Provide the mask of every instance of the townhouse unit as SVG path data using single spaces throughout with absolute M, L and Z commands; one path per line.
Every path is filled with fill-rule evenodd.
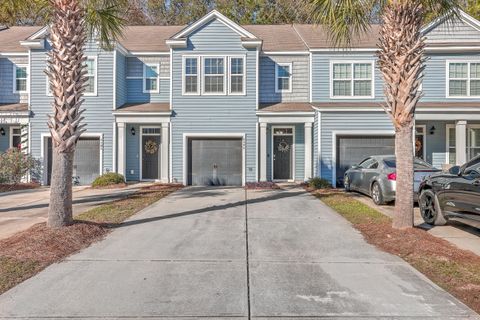
M 311 25 L 239 25 L 214 10 L 201 19 L 187 26 L 127 26 L 124 35 L 111 50 L 104 50 L 92 39 L 86 46 L 88 82 L 84 106 L 87 131 L 78 142 L 73 173 L 81 183 L 88 184 L 99 174 L 112 171 L 122 173 L 129 181 L 154 180 L 192 185 L 239 185 L 256 181 L 303 181 L 316 175 L 325 178 L 340 186 L 346 169 L 371 154 L 394 154 L 394 128 L 381 106 L 384 100 L 381 75 L 376 65 L 376 43 L 379 27 L 373 26 L 370 33 L 354 40 L 350 48 L 334 48 L 324 27 Z M 437 167 L 462 163 L 480 153 L 480 23 L 463 12 L 461 18 L 453 23 L 438 19 L 422 29 L 427 41 L 428 60 L 422 90 L 424 95 L 416 110 L 415 154 Z M 0 31 L 0 151 L 19 145 L 42 162 L 42 183 L 49 184 L 51 171 L 51 138 L 46 124 L 52 98 L 45 73 L 49 44 L 47 27 L 11 27 Z

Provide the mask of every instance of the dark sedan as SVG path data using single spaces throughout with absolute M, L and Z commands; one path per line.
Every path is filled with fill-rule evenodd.
M 420 186 L 420 192 L 419 204 L 422 217 L 426 223 L 434 225 L 442 225 L 446 223 L 448 219 L 453 217 L 480 221 L 480 155 L 473 159 L 461 167 L 456 166 L 451 168 L 448 173 L 442 173 L 433 175 L 424 180 Z

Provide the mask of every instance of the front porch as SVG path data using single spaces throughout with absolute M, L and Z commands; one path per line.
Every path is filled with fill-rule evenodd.
M 30 111 L 29 112 L 27 104 L 4 104 L 0 106 L 0 152 L 3 152 L 10 148 L 19 148 L 28 152 L 28 138 L 29 132 L 28 127 Z

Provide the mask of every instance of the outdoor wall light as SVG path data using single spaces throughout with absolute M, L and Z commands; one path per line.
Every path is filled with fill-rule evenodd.
M 135 129 L 133 126 L 131 129 L 131 134 L 134 135 L 135 135 Z
M 0 135 L 4 136 L 5 135 L 5 131 L 3 127 L 1 128 L 0 129 Z
M 435 126 L 432 126 L 430 129 L 430 134 L 433 135 L 434 134 L 436 129 Z

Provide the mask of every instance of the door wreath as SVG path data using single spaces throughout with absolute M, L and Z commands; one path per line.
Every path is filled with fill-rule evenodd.
M 284 152 L 284 153 L 289 151 L 290 150 L 290 146 L 287 142 L 283 141 L 278 144 L 277 149 L 280 152 Z
M 149 154 L 155 154 L 158 150 L 158 146 L 156 142 L 152 140 L 147 140 L 144 147 L 146 153 Z

